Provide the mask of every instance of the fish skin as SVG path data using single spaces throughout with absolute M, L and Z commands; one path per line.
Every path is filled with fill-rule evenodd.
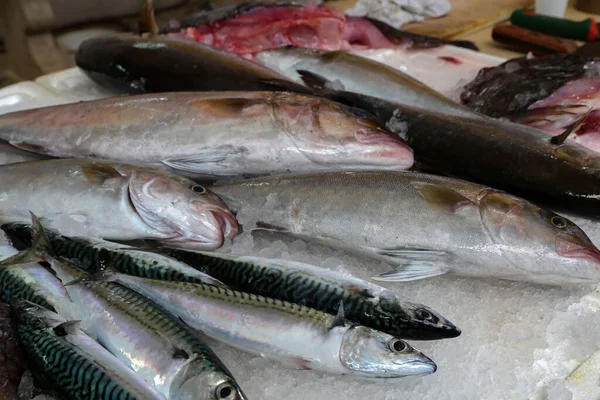
M 265 258 L 214 253 L 183 251 L 178 249 L 162 248 L 165 253 L 192 266 L 224 283 L 232 289 L 287 301 L 316 309 L 334 315 L 338 314 L 340 302 L 344 305 L 344 314 L 346 319 L 403 339 L 431 340 L 460 336 L 460 329 L 434 310 L 405 297 L 399 296 L 384 288 L 353 277 L 311 265 L 283 260 L 274 260 Z M 430 318 L 419 317 L 423 313 Z
M 15 299 L 24 299 L 41 306 L 51 311 L 56 312 L 61 303 L 67 302 L 71 301 L 67 292 L 61 282 L 53 273 L 43 266 L 38 263 L 29 263 L 24 265 L 4 266 L 0 266 L 0 299 L 8 304 Z M 0 246 L 0 258 L 10 257 L 16 253 L 15 249 L 3 246 Z
M 268 81 L 275 80 L 287 85 L 295 91 L 307 93 L 307 88 L 289 81 L 284 76 L 244 58 L 214 48 L 210 46 L 174 36 L 138 36 L 131 33 L 107 37 L 88 39 L 80 45 L 76 54 L 76 64 L 93 80 L 109 89 L 130 94 L 155 93 L 173 91 L 254 90 L 272 90 L 272 85 Z
M 600 281 L 599 251 L 580 228 L 570 221 L 524 200 L 494 189 L 461 180 L 413 172 L 376 172 L 372 173 L 339 173 L 253 179 L 235 183 L 216 185 L 211 188 L 245 221 L 247 230 L 264 228 L 319 242 L 398 265 L 397 273 L 383 277 L 390 280 L 412 280 L 449 273 L 460 276 L 508 279 L 555 285 L 591 283 Z M 555 226 L 555 222 L 564 225 L 560 229 Z M 575 249 L 582 250 L 578 256 Z
M 400 340 L 386 334 L 357 325 L 344 324 L 331 315 L 299 305 L 211 285 L 152 280 L 118 274 L 117 281 L 158 303 L 181 318 L 185 323 L 200 330 L 208 336 L 242 350 L 284 363 L 299 369 L 312 369 L 335 374 L 351 374 L 364 377 L 393 379 L 407 376 L 433 373 L 437 367 L 430 359 Z M 402 342 L 402 351 L 396 352 L 387 344 L 392 341 Z M 360 348 L 365 348 L 365 355 L 360 352 Z M 364 358 L 365 364 L 358 362 Z
M 163 170 L 137 167 L 116 162 L 93 160 L 50 160 L 37 162 L 12 164 L 0 167 L 1 198 L 0 203 L 0 222 L 30 221 L 29 211 L 45 219 L 48 227 L 74 229 L 73 220 L 79 224 L 78 229 L 106 238 L 128 240 L 145 238 L 168 242 L 178 246 L 202 249 L 215 248 L 221 246 L 226 237 L 232 238 L 237 232 L 237 222 L 218 197 L 192 181 Z
M 129 369 L 122 364 L 111 354 L 78 328 L 71 328 L 64 334 L 57 334 L 53 329 L 66 321 L 56 314 L 23 300 L 16 300 L 11 304 L 17 316 L 18 325 L 17 332 L 25 352 L 29 358 L 47 379 L 53 383 L 67 400 L 96 400 L 99 395 L 108 400 L 165 400 L 160 394 L 151 389 Z
M 164 168 L 197 179 L 264 175 L 276 173 L 345 170 L 409 169 L 413 163 L 412 151 L 402 140 L 385 130 L 366 113 L 322 98 L 293 93 L 267 92 L 217 92 L 193 93 L 187 92 L 143 95 L 124 98 L 113 98 L 17 112 L 0 116 L 0 138 L 16 147 L 51 156 L 81 158 L 94 157 Z
M 109 266 L 120 273 L 153 279 L 186 282 L 207 283 L 220 284 L 216 280 L 196 269 L 174 259 L 158 253 L 146 251 L 122 244 L 89 237 L 67 237 L 48 229 L 44 229 L 54 256 L 75 263 L 77 267 L 92 275 L 97 272 L 100 265 Z M 19 223 L 9 223 L 0 226 L 15 247 L 20 250 L 25 250 L 33 245 L 34 234 L 30 225 Z
M 71 265 L 54 258 L 49 257 L 50 264 L 63 282 L 80 282 L 70 284 L 67 289 L 84 318 L 84 323 L 89 327 L 86 332 L 99 340 L 99 343 L 167 399 L 176 400 L 194 399 L 201 400 L 219 399 L 217 391 L 226 386 L 234 393 L 230 400 L 242 400 L 246 398 L 232 375 L 210 348 L 206 345 L 197 332 L 151 301 L 116 282 L 87 280 L 88 274 Z

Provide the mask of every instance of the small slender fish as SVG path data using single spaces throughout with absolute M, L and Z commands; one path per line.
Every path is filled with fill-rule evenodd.
M 498 190 L 461 180 L 414 172 L 376 172 L 372 173 L 339 173 L 281 177 L 260 178 L 211 187 L 246 222 L 246 229 L 268 229 L 323 243 L 395 264 L 397 269 L 378 278 L 384 280 L 408 281 L 451 273 L 459 276 L 508 279 L 555 285 L 567 284 L 596 283 L 600 281 L 600 251 L 577 225 L 565 218 L 522 199 Z
M 335 374 L 349 374 L 370 378 L 383 378 L 388 379 L 433 373 L 437 369 L 433 361 L 403 341 L 392 336 L 366 327 L 349 323 L 344 320 L 343 309 L 335 316 L 293 303 L 237 291 L 214 285 L 152 280 L 119 274 L 116 278 L 117 281 L 158 303 L 193 327 L 200 330 L 208 336 L 242 350 L 284 363 L 300 369 L 312 369 Z
M 30 221 L 30 211 L 43 218 L 49 227 L 117 240 L 152 239 L 178 246 L 207 250 L 220 247 L 226 238 L 231 238 L 236 235 L 238 227 L 235 218 L 219 198 L 191 180 L 156 169 L 139 167 L 115 162 L 94 160 L 49 160 L 43 161 L 0 166 L 0 222 Z
M 248 256 L 240 256 L 216 253 L 184 251 L 178 249 L 162 248 L 165 253 L 192 266 L 224 283 L 229 287 L 236 290 L 295 303 L 335 315 L 339 312 L 339 304 L 343 304 L 344 315 L 347 320 L 381 331 L 402 339 L 431 340 L 455 337 L 460 335 L 461 331 L 442 315 L 428 307 L 396 294 L 384 288 L 354 277 L 307 264 L 283 260 L 277 260 Z
M 0 299 L 8 304 L 15 299 L 24 299 L 41 306 L 56 313 L 58 305 L 64 302 L 70 302 L 71 300 L 61 281 L 49 270 L 37 262 L 33 262 L 28 264 L 18 265 L 12 265 L 0 267 Z M 16 250 L 8 246 L 0 246 L 0 260 L 17 254 Z
M 122 244 L 89 237 L 66 237 L 56 231 L 43 227 L 54 256 L 73 263 L 79 268 L 91 274 L 98 273 L 98 268 L 104 265 L 109 265 L 120 273 L 153 279 L 188 282 L 221 284 L 220 282 L 197 269 L 175 259 L 158 253 L 146 251 Z M 34 233 L 31 225 L 19 223 L 8 223 L 0 226 L 0 227 L 9 238 L 13 246 L 20 250 L 24 250 L 34 245 Z
M 18 335 L 24 350 L 27 355 L 48 381 L 52 382 L 65 399 L 74 400 L 166 400 L 163 396 L 152 389 L 116 358 L 91 338 L 81 331 L 76 321 L 66 321 L 57 314 L 20 298 L 12 303 L 18 322 Z
M 339 104 L 323 98 L 293 93 L 269 92 L 190 92 L 186 93 L 167 93 L 113 98 L 21 111 L 0 116 L 0 138 L 15 147 L 50 156 L 82 158 L 95 157 L 167 169 L 197 179 L 281 174 L 293 172 L 350 170 L 404 170 L 413 165 L 413 152 L 401 139 L 385 130 L 364 111 Z

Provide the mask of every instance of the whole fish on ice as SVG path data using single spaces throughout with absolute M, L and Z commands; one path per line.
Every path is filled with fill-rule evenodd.
M 232 177 L 294 172 L 353 170 L 400 170 L 410 168 L 413 162 L 412 151 L 401 139 L 383 129 L 363 111 L 332 102 L 323 98 L 291 93 L 267 92 L 208 92 L 204 93 L 169 93 L 116 98 L 22 111 L 0 116 L 0 138 L 16 147 L 45 155 L 80 158 L 97 157 L 158 167 L 170 168 L 178 173 L 196 177 Z
M 211 188 L 245 221 L 254 221 L 245 225 L 246 230 L 257 228 L 273 230 L 343 248 L 397 265 L 398 269 L 379 278 L 386 280 L 412 280 L 449 273 L 461 276 L 510 279 L 549 284 L 596 283 L 600 281 L 600 252 L 578 226 L 565 218 L 522 199 L 494 189 L 469 182 L 428 174 L 408 172 L 375 172 L 318 174 L 290 177 L 265 177 L 235 183 L 216 185 Z
M 201 186 L 185 178 L 171 174 L 163 170 L 139 167 L 110 161 L 65 159 L 13 164 L 0 167 L 0 222 L 30 221 L 30 211 L 44 219 L 49 227 L 60 228 L 110 239 L 128 240 L 139 239 L 151 239 L 170 243 L 176 246 L 200 249 L 213 249 L 221 246 L 225 238 L 231 238 L 236 235 L 238 227 L 235 218 L 218 197 Z
M 424 305 L 402 296 L 397 295 L 386 289 L 357 278 L 311 265 L 284 260 L 276 260 L 259 257 L 189 251 L 164 247 L 161 251 L 196 268 L 217 279 L 233 289 L 299 304 L 335 315 L 339 312 L 340 301 L 343 305 L 344 315 L 347 320 L 390 334 L 403 339 L 430 340 L 455 337 L 462 333 L 457 327 L 439 313 Z
M 12 303 L 18 322 L 17 332 L 25 353 L 30 360 L 65 399 L 74 400 L 96 400 L 100 398 L 108 400 L 164 400 L 163 396 L 149 387 L 129 369 L 99 344 L 83 332 L 76 321 L 65 321 L 61 316 L 20 298 Z

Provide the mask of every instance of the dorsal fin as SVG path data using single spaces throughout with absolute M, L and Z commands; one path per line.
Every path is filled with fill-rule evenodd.
M 81 321 L 79 320 L 75 320 L 73 321 L 69 321 L 62 323 L 58 325 L 53 328 L 54 333 L 58 336 L 65 336 L 69 334 L 73 334 L 79 330 L 81 325 Z
M 152 0 L 145 0 L 139 15 L 138 24 L 138 29 L 140 35 L 147 33 L 149 36 L 153 36 L 157 34 L 159 30 L 155 18 Z

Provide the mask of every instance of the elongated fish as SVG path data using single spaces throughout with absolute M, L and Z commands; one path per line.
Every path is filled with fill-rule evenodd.
M 202 271 L 237 290 L 287 301 L 312 308 L 335 315 L 339 312 L 340 303 L 343 304 L 344 315 L 347 320 L 378 330 L 403 339 L 430 340 L 460 336 L 460 330 L 443 316 L 426 306 L 397 295 L 386 289 L 357 278 L 307 264 L 299 263 L 286 260 L 276 260 L 257 257 L 201 252 L 182 251 L 177 249 L 164 248 L 163 252 Z
M 356 252 L 397 265 L 398 269 L 379 278 L 390 280 L 412 280 L 450 273 L 461 276 L 518 280 L 548 284 L 593 283 L 600 281 L 600 252 L 581 229 L 568 219 L 519 198 L 491 188 L 464 181 L 421 173 L 376 172 L 372 173 L 345 173 L 263 178 L 211 187 L 244 220 L 255 221 L 255 225 L 247 224 L 246 229 L 261 228 L 274 230 Z
M 220 284 L 217 280 L 202 272 L 197 269 L 175 259 L 158 253 L 141 250 L 134 247 L 90 237 L 68 237 L 61 235 L 56 231 L 44 228 L 53 255 L 67 261 L 75 263 L 79 268 L 91 274 L 97 273 L 99 268 L 108 265 L 121 273 L 153 279 L 203 283 L 211 283 Z M 12 244 L 20 250 L 24 250 L 34 245 L 34 234 L 30 225 L 19 223 L 8 223 L 0 227 L 10 239 Z
M 329 51 L 301 48 L 286 48 L 261 52 L 257 56 L 257 61 L 264 65 L 281 73 L 294 81 L 302 82 L 302 75 L 297 71 L 308 71 L 318 75 L 330 81 L 340 83 L 345 90 L 356 93 L 372 96 L 393 102 L 409 105 L 418 109 L 435 110 L 443 114 L 473 118 L 478 118 L 478 114 L 464 106 L 458 104 L 401 71 L 381 63 L 342 51 Z
M 335 374 L 350 374 L 371 378 L 395 378 L 433 373 L 437 368 L 432 361 L 403 341 L 392 336 L 366 327 L 344 322 L 343 312 L 335 316 L 296 304 L 228 289 L 221 286 L 153 280 L 125 275 L 118 275 L 119 282 L 158 303 L 193 327 L 201 330 L 208 336 L 242 350 L 284 363 L 300 369 L 312 369 Z
M 0 267 L 0 299 L 8 304 L 15 299 L 24 299 L 41 306 L 51 311 L 57 312 L 58 304 L 71 301 L 67 292 L 59 279 L 49 270 L 37 262 L 34 262 L 22 265 L 6 266 Z M 0 246 L 0 260 L 17 254 L 16 249 L 6 246 Z
M 129 240 L 146 238 L 171 243 L 177 246 L 201 249 L 213 249 L 221 246 L 225 238 L 232 238 L 237 232 L 237 223 L 234 217 L 218 197 L 192 181 L 161 170 L 139 167 L 113 162 L 93 160 L 49 160 L 0 166 L 0 222 L 30 221 L 30 211 L 46 220 L 49 227 L 80 231 L 109 239 Z
M 0 138 L 16 147 L 51 156 L 80 158 L 93 157 L 112 159 L 157 167 L 170 168 L 178 173 L 196 178 L 211 177 L 232 177 L 308 171 L 365 170 L 403 170 L 411 167 L 413 162 L 412 151 L 396 136 L 384 130 L 363 111 L 338 104 L 322 98 L 290 93 L 268 92 L 211 92 L 207 93 L 169 93 L 116 98 L 23 111 L 0 116 Z
M 600 217 L 600 154 L 570 141 L 554 144 L 546 133 L 537 129 L 491 118 L 469 118 L 453 117 L 435 110 L 427 110 L 413 107 L 410 103 L 402 104 L 356 93 L 326 89 L 329 98 L 369 111 L 382 124 L 405 140 L 414 149 L 416 168 L 462 178 L 510 191 L 534 200 L 573 212 L 597 218 Z M 303 76 L 309 84 L 322 87 L 328 82 L 323 77 L 303 71 Z
M 66 321 L 58 315 L 32 303 L 20 299 L 13 302 L 13 308 L 17 316 L 19 338 L 26 354 L 48 381 L 52 382 L 65 398 L 71 400 L 96 400 L 100 398 L 108 400 L 164 400 L 164 397 L 152 389 L 116 358 L 91 338 L 82 332 L 75 321 Z
M 135 94 L 174 91 L 253 90 L 269 90 L 273 87 L 267 82 L 276 80 L 298 92 L 310 92 L 307 88 L 287 80 L 284 76 L 244 58 L 222 51 L 203 43 L 198 43 L 173 36 L 157 35 L 158 31 L 151 2 L 145 1 L 140 13 L 139 30 L 142 35 L 126 34 L 108 37 L 94 38 L 84 41 L 79 47 L 75 57 L 77 65 L 92 79 L 102 85 L 114 90 Z

